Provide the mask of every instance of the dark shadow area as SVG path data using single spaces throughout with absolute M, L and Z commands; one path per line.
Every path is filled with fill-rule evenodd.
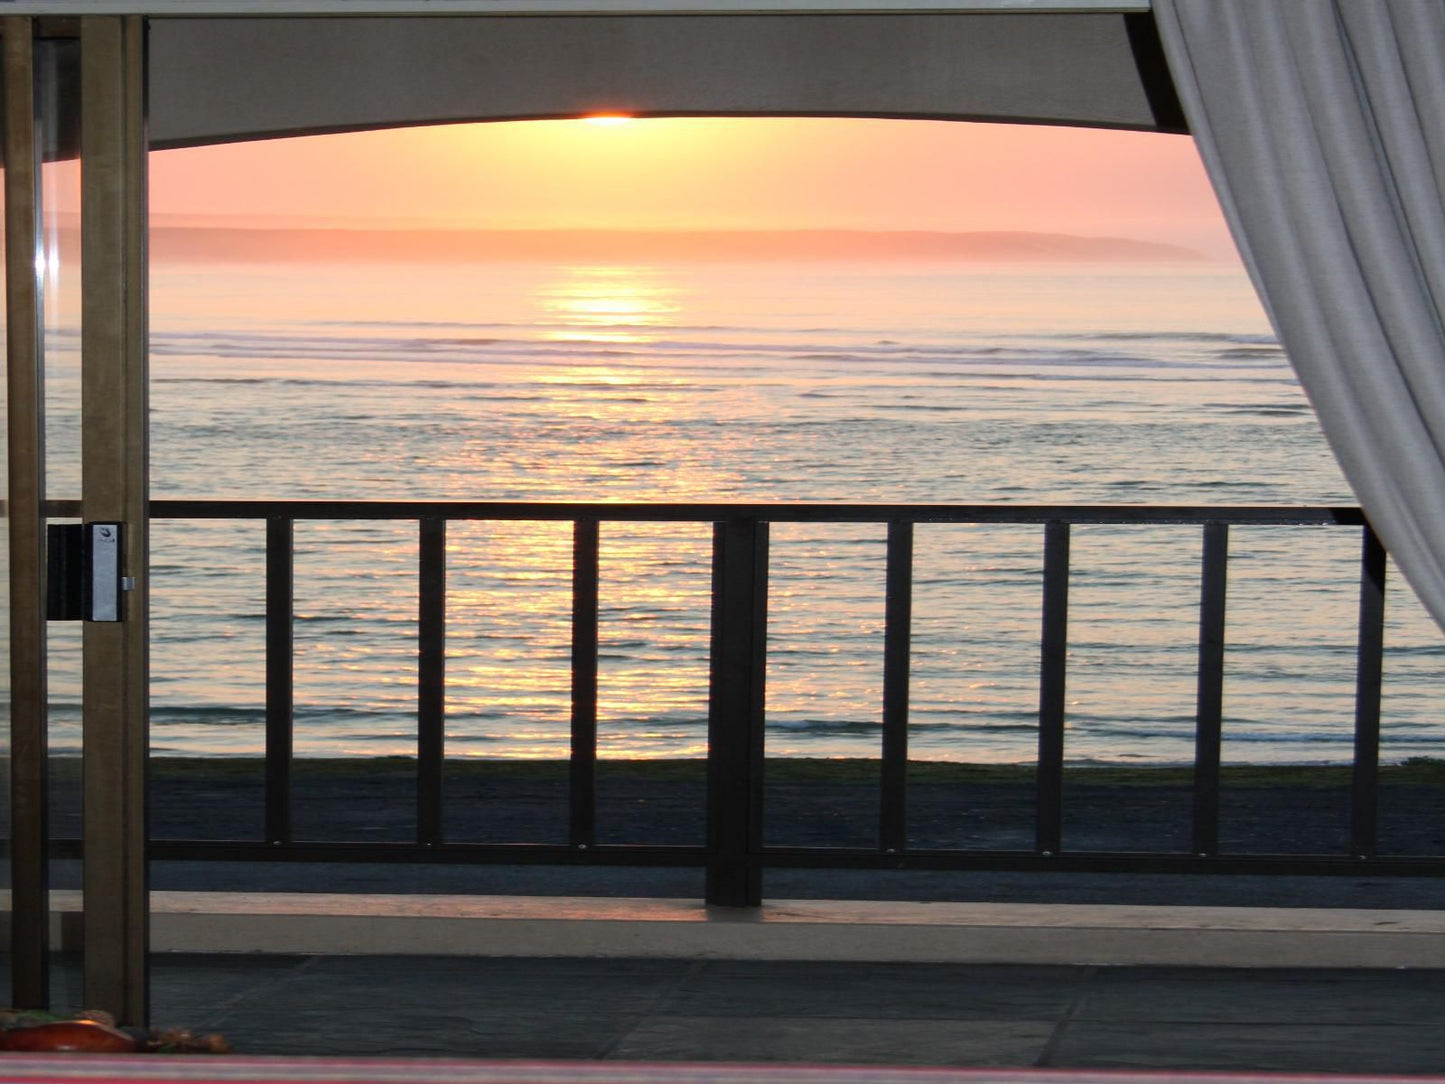
M 771 758 L 766 762 L 764 774 L 764 845 L 780 847 L 800 846 L 819 847 L 876 848 L 879 840 L 879 807 L 880 761 L 864 759 L 829 760 L 796 758 Z
M 764 866 L 764 898 L 1435 909 L 1445 907 L 1445 878 L 1419 877 L 792 869 Z M 437 862 L 153 861 L 154 888 L 186 890 L 703 897 L 701 868 Z M 1221 853 L 1344 854 L 1348 843 L 1349 803 L 1347 768 L 1236 767 L 1225 769 L 1220 828 Z M 910 848 L 1033 851 L 1035 792 L 1033 767 L 916 762 L 910 766 L 907 815 Z M 1158 849 L 1165 853 L 1188 853 L 1192 773 L 1182 768 L 1077 767 L 1066 770 L 1064 853 Z M 568 838 L 569 769 L 564 761 L 448 761 L 444 787 L 446 840 L 455 842 L 562 843 Z M 410 841 L 415 838 L 416 762 L 406 757 L 295 762 L 297 839 Z M 879 762 L 788 759 L 767 762 L 766 845 L 877 848 Z M 608 761 L 597 764 L 597 841 L 605 845 L 701 846 L 706 836 L 706 766 L 701 760 Z M 152 821 L 157 839 L 262 839 L 261 762 L 256 759 L 157 759 L 153 764 Z M 1445 788 L 1436 777 L 1443 766 L 1424 762 L 1381 769 L 1381 854 L 1438 855 L 1445 851 Z M 79 809 L 79 762 L 59 759 L 53 795 L 57 810 Z M 52 880 L 57 888 L 79 887 L 79 862 L 56 860 Z M 79 818 L 60 818 L 56 836 L 79 834 Z
M 601 844 L 638 844 L 700 846 L 706 843 L 706 764 L 703 760 L 643 761 L 599 760 L 596 767 L 596 841 Z
M 1225 854 L 1303 854 L 1342 855 L 1349 854 L 1350 796 L 1348 767 L 1228 766 L 1221 769 L 1219 848 Z
M 450 759 L 443 763 L 443 838 L 450 843 L 533 843 L 560 844 L 568 841 L 568 770 L 565 761 L 497 761 Z M 417 799 L 414 761 L 404 760 L 411 774 L 408 788 L 398 792 L 393 798 L 414 811 Z
M 1161 853 L 1188 853 L 1191 844 L 1193 801 L 1191 769 L 1106 767 L 1065 767 L 1063 783 L 1063 851 L 1135 851 Z
M 292 818 L 294 838 L 304 840 L 353 841 L 414 841 L 416 837 L 416 768 L 414 759 L 389 758 L 349 759 L 297 759 L 292 764 Z
M 907 814 L 907 838 L 910 847 L 920 849 L 957 849 L 1032 850 L 1034 843 L 1035 791 L 1033 766 L 958 765 L 914 760 L 908 767 Z
M 79 756 L 51 756 L 48 760 L 48 804 L 49 830 L 53 838 L 79 838 L 82 826 L 82 787 L 81 760 Z M 4 768 L 9 771 L 8 757 Z
M 1387 855 L 1445 855 L 1445 760 L 1421 757 L 1409 759 L 1402 764 L 1382 769 L 1378 798 L 1378 830 L 1377 853 Z
M 198 760 L 194 758 L 154 757 L 150 760 L 149 777 L 151 808 L 150 831 L 153 839 L 237 840 L 263 838 L 265 825 L 265 762 L 252 758 Z

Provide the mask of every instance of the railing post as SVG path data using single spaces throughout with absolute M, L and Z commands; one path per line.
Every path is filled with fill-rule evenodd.
M 1359 610 L 1355 731 L 1351 802 L 1351 853 L 1358 858 L 1373 857 L 1377 847 L 1377 802 L 1387 554 L 1377 535 L 1367 523 L 1363 533 Z
M 598 676 L 599 548 L 599 523 L 595 518 L 574 521 L 572 625 L 572 684 L 571 751 L 569 770 L 570 843 L 575 849 L 584 850 L 595 844 Z
M 1227 523 L 1211 522 L 1204 525 L 1203 535 L 1198 660 L 1193 829 L 1193 853 L 1199 857 L 1213 856 L 1218 850 L 1218 831 L 1222 727 L 1222 711 L 1229 527 Z
M 880 821 L 880 845 L 886 854 L 901 854 L 907 847 L 907 791 L 908 735 L 914 523 L 896 519 L 888 525 L 885 614 Z
M 287 515 L 269 515 L 267 520 L 266 571 L 266 742 L 265 837 L 273 845 L 290 842 L 292 838 L 291 798 L 291 768 L 293 744 L 294 683 L 293 670 L 294 643 L 293 628 L 294 600 L 294 521 Z
M 1062 841 L 1062 792 L 1066 697 L 1066 671 L 1070 538 L 1070 524 L 1061 520 L 1046 523 L 1043 580 L 1038 758 L 1036 784 L 1036 851 L 1043 856 L 1058 855 Z
M 446 568 L 446 520 L 439 516 L 422 517 L 419 527 L 418 688 L 417 841 L 423 845 L 434 846 L 443 842 L 443 770 L 445 738 Z
M 737 907 L 758 906 L 761 902 L 761 867 L 758 859 L 762 844 L 768 525 L 757 520 L 741 519 L 716 523 L 714 533 L 709 713 L 708 796 L 708 849 L 705 895 L 708 904 Z

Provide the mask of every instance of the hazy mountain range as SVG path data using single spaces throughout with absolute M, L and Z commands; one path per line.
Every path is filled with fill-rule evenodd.
M 156 225 L 151 229 L 151 254 L 156 262 L 268 262 L 277 260 L 475 262 L 509 260 L 627 262 L 722 261 L 858 261 L 921 260 L 999 262 L 1192 262 L 1206 259 L 1201 253 L 1181 246 L 1135 239 L 1018 231 L 958 232 L 833 230 L 440 230 L 300 228 L 256 228 Z

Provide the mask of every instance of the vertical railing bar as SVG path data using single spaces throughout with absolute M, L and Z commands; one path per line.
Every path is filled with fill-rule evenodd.
M 762 846 L 767 606 L 768 524 L 748 518 L 718 522 L 714 530 L 708 736 L 707 809 L 708 852 L 704 894 L 707 904 L 736 907 L 757 906 L 761 901 L 761 867 L 759 859 Z
M 1351 799 L 1351 852 L 1358 858 L 1374 857 L 1377 847 L 1378 785 L 1387 553 L 1374 530 L 1367 524 L 1363 530 L 1358 633 L 1355 731 Z
M 908 736 L 914 525 L 911 521 L 895 520 L 888 524 L 885 602 L 885 627 L 882 726 L 882 752 L 880 814 L 880 845 L 885 853 L 902 853 L 907 847 L 906 798 L 907 794 Z
M 575 520 L 573 527 L 571 742 L 569 776 L 570 844 L 577 849 L 587 849 L 596 843 L 596 776 L 598 688 L 599 598 L 599 521 L 593 517 Z
M 9 659 L 10 673 L 10 768 L 11 1006 L 44 1009 L 50 1004 L 48 816 L 48 717 L 46 667 L 45 434 L 42 295 L 36 264 L 39 235 L 40 171 L 36 121 L 33 22 L 28 16 L 4 17 L 4 183 L 5 201 L 8 430 Z
M 1066 521 L 1050 521 L 1045 527 L 1038 755 L 1036 786 L 1036 851 L 1046 856 L 1059 854 L 1062 842 L 1062 799 L 1064 746 L 1069 569 L 1070 527 Z
M 275 844 L 290 842 L 292 837 L 291 769 L 293 748 L 294 684 L 293 662 L 294 658 L 294 522 L 288 515 L 267 516 L 266 555 L 266 751 L 265 832 L 268 842 Z
M 436 846 L 444 841 L 443 812 L 443 772 L 445 748 L 446 566 L 446 520 L 438 516 L 425 516 L 419 521 L 418 572 L 418 709 L 417 818 L 417 840 L 421 845 Z
M 1196 732 L 1193 795 L 1193 852 L 1200 857 L 1215 855 L 1218 849 L 1225 627 L 1226 621 L 1229 527 L 1227 523 L 1211 522 L 1203 526 L 1196 715 Z

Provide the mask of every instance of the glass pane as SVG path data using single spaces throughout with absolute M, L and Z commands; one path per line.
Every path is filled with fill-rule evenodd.
M 42 164 L 40 182 L 41 222 L 37 271 L 41 275 L 42 353 L 44 370 L 46 493 L 48 500 L 80 500 L 80 168 L 75 153 L 75 118 L 65 114 L 78 109 L 78 98 L 64 94 L 78 66 L 78 42 L 45 39 L 36 44 L 36 89 Z M 81 836 L 80 755 L 80 623 L 52 622 L 48 625 L 47 658 L 51 836 L 73 840 Z M 51 859 L 52 910 L 78 909 L 82 876 L 80 859 Z M 79 960 L 55 956 L 52 977 L 52 1007 L 59 1010 L 80 1008 Z M 58 521 L 75 521 L 75 516 L 58 516 Z
M 78 498 L 79 408 L 76 362 L 78 358 L 78 277 L 73 273 L 79 174 L 76 162 L 66 160 L 74 146 L 75 125 L 62 116 L 60 87 L 71 79 L 77 56 L 74 42 L 47 40 L 34 44 L 34 86 L 36 110 L 34 154 L 41 165 L 35 197 L 37 206 L 24 209 L 36 215 L 35 283 L 40 292 L 38 322 L 40 359 L 51 351 L 57 366 L 51 377 L 59 386 L 69 385 L 68 400 L 58 408 L 51 447 L 74 479 L 64 496 Z M 0 546 L 0 717 L 3 721 L 4 772 L 0 782 L 0 822 L 8 839 L 14 833 L 8 790 L 12 732 L 10 613 L 12 593 L 8 522 Z M 78 833 L 78 761 L 73 756 L 52 757 L 47 769 L 51 774 L 52 822 L 49 827 L 51 838 Z M 10 421 L 8 348 L 0 350 L 0 489 L 8 501 L 10 477 L 9 443 Z M 51 1000 L 53 1008 L 71 1004 L 78 970 L 68 961 L 56 961 Z M 79 887 L 79 862 L 53 861 L 47 866 L 52 888 Z M 32 981 L 20 980 L 21 990 L 12 989 L 11 1003 L 33 1007 L 44 999 Z M 79 905 L 73 894 L 51 892 L 51 909 L 66 910 Z M 11 867 L 7 861 L 0 872 L 0 883 L 11 889 Z M 29 249 L 30 240 L 0 238 L 0 250 L 12 243 Z M 63 661 L 58 671 L 63 687 L 67 665 Z M 31 410 L 29 403 L 16 402 L 16 409 Z M 5 264 L 0 258 L 0 281 L 4 280 Z M 63 704 L 69 693 L 56 698 Z

